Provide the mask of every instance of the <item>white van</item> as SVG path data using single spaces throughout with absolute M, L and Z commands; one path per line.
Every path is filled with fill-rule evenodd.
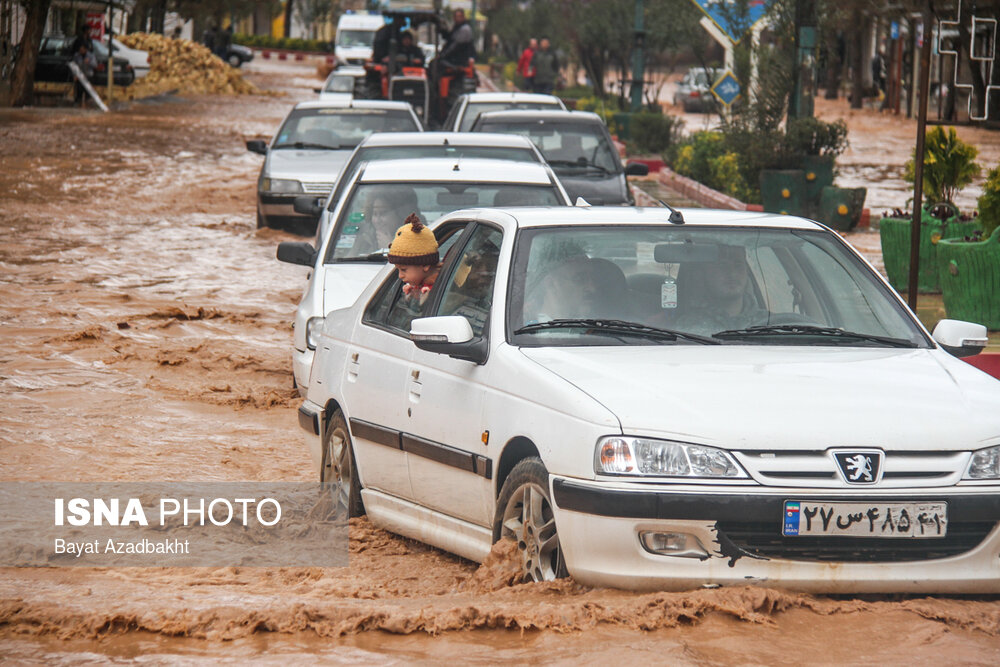
M 337 27 L 335 47 L 335 54 L 339 65 L 360 65 L 372 57 L 372 50 L 375 32 L 386 22 L 381 14 L 366 14 L 346 13 L 339 18 Z

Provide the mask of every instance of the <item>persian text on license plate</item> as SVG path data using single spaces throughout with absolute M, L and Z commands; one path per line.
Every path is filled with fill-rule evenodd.
M 784 503 L 782 530 L 783 536 L 829 536 L 891 538 L 940 538 L 946 536 L 947 522 L 947 502 L 836 502 L 790 501 Z

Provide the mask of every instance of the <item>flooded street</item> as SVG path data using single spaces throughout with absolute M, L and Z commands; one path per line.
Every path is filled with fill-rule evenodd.
M 245 139 L 269 137 L 294 102 L 312 97 L 317 80 L 310 66 L 261 62 L 246 67 L 249 80 L 282 96 L 156 98 L 106 114 L 72 109 L 0 110 L 0 393 L 0 481 L 310 481 L 313 473 L 298 423 L 290 362 L 291 323 L 307 270 L 275 261 L 276 243 L 298 238 L 255 227 L 255 185 L 261 157 L 245 150 Z M 359 664 L 465 663 L 570 664 L 643 660 L 683 665 L 748 664 L 825 664 L 997 665 L 1000 661 L 1000 602 L 994 599 L 874 597 L 837 599 L 749 587 L 674 593 L 637 593 L 580 587 L 572 582 L 512 585 L 511 555 L 504 544 L 481 566 L 378 529 L 364 519 L 353 519 L 349 568 L 8 568 L 0 570 L 0 659 L 17 664 L 200 663 L 285 665 L 295 661 Z

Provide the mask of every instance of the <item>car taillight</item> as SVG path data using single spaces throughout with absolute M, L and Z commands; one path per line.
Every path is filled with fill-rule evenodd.
M 695 98 L 699 98 L 700 96 L 700 92 L 698 91 L 692 91 L 690 95 L 690 97 Z

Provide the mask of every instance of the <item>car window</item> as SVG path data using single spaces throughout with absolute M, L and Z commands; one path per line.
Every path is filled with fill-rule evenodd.
M 409 112 L 405 110 L 320 108 L 292 110 L 278 131 L 273 148 L 294 147 L 298 144 L 308 144 L 343 149 L 355 147 L 363 139 L 374 132 L 392 132 L 415 131 L 420 129 Z
M 524 206 L 557 206 L 562 203 L 555 185 L 527 185 L 503 183 L 424 182 L 356 184 L 353 190 L 345 195 L 348 199 L 342 207 L 327 256 L 327 262 L 367 260 L 372 261 L 384 261 L 383 255 L 396 231 L 410 213 L 415 213 L 425 222 L 430 222 L 447 213 L 464 208 Z
M 372 47 L 374 40 L 375 30 L 356 30 L 342 29 L 337 32 L 337 46 L 348 48 L 355 47 Z
M 480 115 L 485 112 L 507 110 L 551 110 L 562 109 L 557 103 L 533 102 L 470 102 L 465 108 L 458 131 L 469 131 Z
M 887 344 L 864 336 L 890 338 L 915 346 L 927 344 L 926 337 L 877 276 L 831 233 L 780 229 L 618 227 L 614 229 L 563 227 L 522 230 L 511 277 L 509 328 L 520 345 L 561 344 L 663 344 L 662 340 L 633 336 L 608 335 L 586 328 L 538 328 L 518 334 L 522 327 L 569 319 L 612 319 L 704 336 L 753 327 L 798 326 L 800 330 L 752 338 L 753 344 L 882 345 Z M 813 327 L 812 335 L 804 335 L 802 327 Z M 862 336 L 838 336 L 837 330 Z
M 559 122 L 531 123 L 510 122 L 499 120 L 482 123 L 477 129 L 481 131 L 520 134 L 529 138 L 533 141 L 556 172 L 560 174 L 575 174 L 591 172 L 610 173 L 617 173 L 622 170 L 621 163 L 607 138 L 605 130 L 595 123 L 563 123 Z
M 439 287 L 442 291 L 433 315 L 456 315 L 465 317 L 470 323 L 475 336 L 482 336 L 486 325 L 492 304 L 494 287 L 502 236 L 501 230 L 480 224 L 473 232 L 444 284 Z
M 355 81 L 354 77 L 349 75 L 333 75 L 328 78 L 322 91 L 327 92 L 351 93 L 354 91 Z
M 426 316 L 425 310 L 431 306 L 429 300 L 421 304 L 415 299 L 405 298 L 402 289 L 402 283 L 394 272 L 386 280 L 366 309 L 363 322 L 392 330 L 401 335 L 408 336 L 411 322 L 414 318 Z M 467 223 L 459 222 L 436 230 L 435 234 L 439 241 L 439 255 L 445 259 L 459 238 Z

